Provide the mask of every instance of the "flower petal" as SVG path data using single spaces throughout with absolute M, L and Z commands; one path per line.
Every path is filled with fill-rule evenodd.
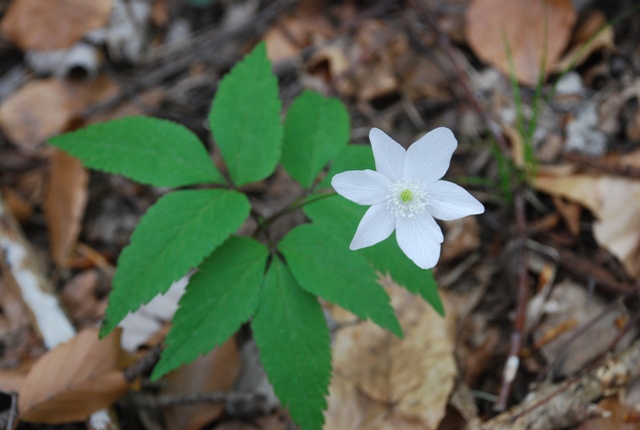
M 441 127 L 433 130 L 425 135 L 409 147 L 405 160 L 404 171 L 404 177 L 413 181 L 418 181 L 424 185 L 430 184 L 443 177 L 448 169 L 452 155 L 457 146 L 457 142 L 452 132 L 448 128 Z
M 389 237 L 395 228 L 396 219 L 392 212 L 386 208 L 386 203 L 372 205 L 366 212 L 358 226 L 356 233 L 350 245 L 350 250 L 355 250 L 371 246 L 384 240 Z
M 359 171 L 350 171 L 339 173 L 333 177 L 331 183 L 336 192 L 346 198 L 356 203 L 363 205 L 371 205 L 384 202 L 389 191 L 390 181 L 383 175 L 375 171 L 369 170 L 363 170 Z
M 396 237 L 399 245 L 403 252 L 419 267 L 423 269 L 429 269 L 435 266 L 439 258 L 441 245 L 443 238 L 442 232 L 432 216 L 429 213 L 425 212 L 418 216 L 410 218 L 400 217 L 396 218 Z
M 479 201 L 463 188 L 451 182 L 440 180 L 426 187 L 430 203 L 428 209 L 432 216 L 438 219 L 448 221 L 464 217 L 470 215 L 479 214 L 484 212 L 484 207 Z
M 404 148 L 381 130 L 376 128 L 372 128 L 369 135 L 375 161 L 376 170 L 394 182 L 402 178 L 406 153 Z

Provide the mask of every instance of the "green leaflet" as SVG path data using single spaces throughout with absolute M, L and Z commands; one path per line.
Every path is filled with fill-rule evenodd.
M 153 372 L 152 380 L 158 379 L 164 374 L 205 354 L 228 339 L 244 322 L 248 321 L 258 306 L 262 282 L 269 252 L 265 246 L 252 239 L 244 237 L 231 237 L 211 254 L 201 265 L 197 273 L 191 278 L 172 323 L 172 327 L 165 341 L 167 346 Z
M 346 145 L 350 136 L 349 116 L 343 104 L 338 99 L 326 98 L 315 92 L 305 91 L 295 99 L 288 111 L 284 127 L 284 134 L 282 154 L 282 164 L 289 174 L 305 188 L 310 188 L 318 174 L 328 162 L 332 160 Z
M 351 144 L 345 147 L 338 155 L 333 162 L 328 173 L 318 186 L 319 189 L 331 187 L 331 180 L 333 176 L 339 173 L 350 170 L 356 170 L 375 169 L 375 165 L 371 146 L 367 145 Z
M 231 234 L 236 231 L 248 216 L 250 209 L 250 205 L 246 197 L 237 191 L 219 190 L 197 190 L 175 191 L 161 198 L 142 218 L 131 238 L 131 242 L 120 255 L 106 314 L 106 319 L 101 331 L 102 336 L 107 334 L 131 311 L 148 302 L 158 294 L 166 292 L 172 282 L 183 276 L 191 269 L 196 267 Z
M 372 268 L 363 257 L 349 250 L 343 239 L 333 235 L 331 230 L 322 228 L 322 226 L 305 224 L 292 230 L 278 245 L 284 256 L 291 271 L 302 288 L 348 310 L 363 319 L 369 318 L 378 325 L 388 329 L 401 338 L 402 331 L 385 291 L 377 282 L 377 278 Z
M 204 183 L 223 183 L 224 179 L 212 163 L 207 152 L 197 136 L 180 124 L 149 117 L 133 116 L 97 124 L 52 138 L 49 143 L 80 159 L 86 167 L 126 176 L 138 182 L 157 186 L 174 187 Z
M 316 298 L 299 287 L 287 268 L 279 258 L 275 256 L 266 276 L 259 307 L 252 323 L 253 334 L 260 353 L 260 359 L 279 399 L 288 407 L 292 417 L 304 430 L 322 430 L 324 420 L 323 411 L 327 405 L 325 397 L 328 393 L 331 371 L 330 336 L 321 307 Z
M 431 270 L 424 270 L 417 267 L 400 249 L 395 238 L 395 233 L 382 242 L 373 246 L 355 251 L 350 251 L 362 256 L 373 268 L 382 273 L 389 273 L 396 282 L 404 286 L 413 293 L 421 295 L 439 314 L 444 315 L 444 306 L 437 291 L 437 285 Z M 357 227 L 367 209 L 367 206 L 361 206 L 339 196 L 333 196 L 307 205 L 304 210 L 305 214 L 316 224 L 327 230 L 332 232 L 343 241 L 342 247 L 348 250 L 348 246 L 355 233 Z
M 209 116 L 211 130 L 224 159 L 233 182 L 238 186 L 263 179 L 273 173 L 279 158 L 282 144 L 282 126 L 280 122 L 281 102 L 278 96 L 278 81 L 271 71 L 271 64 L 266 55 L 266 46 L 264 42 L 257 45 L 255 49 L 233 68 L 220 82 Z

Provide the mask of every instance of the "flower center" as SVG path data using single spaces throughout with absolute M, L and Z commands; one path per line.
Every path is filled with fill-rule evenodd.
M 389 186 L 389 193 L 387 196 L 387 209 L 391 210 L 396 217 L 402 217 L 411 218 L 424 212 L 429 203 L 428 194 L 423 186 L 418 182 L 414 182 L 409 179 L 403 178 Z

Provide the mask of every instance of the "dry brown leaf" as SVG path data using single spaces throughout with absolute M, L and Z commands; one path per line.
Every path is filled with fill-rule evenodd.
M 622 401 L 618 397 L 615 396 L 604 399 L 598 403 L 597 407 L 609 413 L 604 416 L 588 420 L 581 424 L 578 430 L 638 430 L 639 426 L 638 419 L 640 412 L 637 406 L 629 405 Z
M 103 26 L 108 22 L 113 0 L 13 0 L 10 5 L 0 25 L 0 31 L 24 50 L 50 50 L 66 48 L 81 39 L 83 35 L 89 31 Z
M 119 90 L 118 84 L 104 76 L 89 82 L 73 82 L 62 79 L 54 78 L 32 81 L 26 84 L 4 101 L 0 107 L 0 126 L 12 142 L 24 150 L 31 150 L 48 138 L 64 131 L 73 118 L 81 115 L 82 111 L 93 104 L 115 95 Z
M 447 319 L 442 318 L 423 300 L 415 297 L 404 289 L 385 281 L 406 338 L 400 340 L 371 322 L 363 322 L 341 328 L 336 334 L 333 351 L 334 374 L 331 385 L 326 418 L 325 430 L 436 429 L 444 415 L 447 402 L 457 372 L 453 354 L 453 341 L 451 331 L 455 317 L 449 306 Z M 344 311 L 334 308 L 332 312 L 337 321 L 348 321 L 353 318 Z M 442 298 L 448 303 L 447 295 Z
M 545 74 L 555 67 L 570 38 L 572 29 L 576 16 L 571 0 L 473 0 L 467 11 L 465 33 L 470 46 L 479 58 L 509 75 L 510 69 L 505 44 L 505 38 L 509 45 L 517 79 L 522 83 L 528 85 L 535 85 L 539 76 L 541 62 L 546 48 L 546 61 Z
M 80 232 L 81 223 L 88 197 L 87 185 L 89 177 L 88 173 L 79 160 L 58 149 L 54 149 L 50 157 L 50 166 L 48 191 L 44 203 L 44 210 L 47 221 L 51 251 L 54 262 L 61 267 L 66 267 L 69 255 L 74 247 Z
M 640 277 L 640 182 L 626 178 L 602 175 L 575 174 L 568 176 L 539 175 L 534 182 L 537 189 L 546 193 L 563 197 L 578 202 L 593 212 L 599 220 L 594 223 L 593 230 L 596 241 L 620 260 L 626 269 L 632 276 Z
M 240 362 L 235 339 L 232 338 L 206 355 L 166 375 L 164 379 L 167 384 L 163 390 L 163 394 L 173 394 L 203 392 L 228 391 L 232 388 L 240 369 Z M 198 430 L 221 415 L 225 406 L 221 405 L 200 405 L 178 406 L 166 408 L 163 412 L 168 429 Z
M 25 369 L 20 368 L 18 369 L 0 369 L 0 391 L 5 393 L 10 392 L 19 392 L 25 381 L 27 373 Z
M 442 245 L 442 249 L 440 261 L 445 262 L 453 260 L 462 256 L 478 248 L 480 243 L 479 234 L 479 226 L 476 217 L 466 217 L 458 220 L 443 222 L 446 230 L 445 240 Z
M 69 342 L 58 346 L 41 357 L 30 370 L 19 393 L 18 407 L 20 420 L 53 424 L 86 419 L 91 413 L 109 406 L 128 390 L 128 385 L 120 369 L 124 363 L 124 357 L 120 345 L 120 334 L 117 330 L 102 340 L 98 340 L 98 329 L 85 329 Z

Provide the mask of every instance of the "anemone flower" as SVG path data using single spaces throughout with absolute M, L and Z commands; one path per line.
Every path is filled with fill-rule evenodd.
M 349 248 L 355 250 L 375 245 L 389 237 L 395 229 L 398 246 L 416 265 L 423 269 L 433 268 L 439 259 L 443 233 L 434 218 L 447 221 L 485 212 L 483 205 L 463 188 L 453 183 L 441 180 L 450 165 L 450 159 L 457 146 L 457 140 L 449 129 L 441 127 L 429 132 L 406 150 L 381 130 L 373 128 L 369 135 L 375 161 L 376 170 L 347 171 L 333 176 L 332 185 L 338 194 L 358 204 L 371 206 L 363 216 Z

